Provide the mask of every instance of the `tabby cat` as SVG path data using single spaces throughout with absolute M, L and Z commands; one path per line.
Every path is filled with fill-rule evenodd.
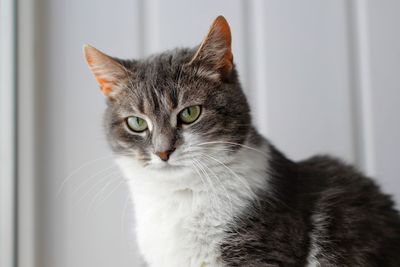
M 146 264 L 151 267 L 278 266 L 400 266 L 400 217 L 390 197 L 382 193 L 376 183 L 352 167 L 335 158 L 324 156 L 317 156 L 298 162 L 289 159 L 258 133 L 252 123 L 249 106 L 240 84 L 231 49 L 231 33 L 227 21 L 221 16 L 215 20 L 202 44 L 195 48 L 170 50 L 141 60 L 123 60 L 110 57 L 90 46 L 83 46 L 86 60 L 107 100 L 104 124 L 109 143 L 128 182 L 135 210 L 137 241 Z

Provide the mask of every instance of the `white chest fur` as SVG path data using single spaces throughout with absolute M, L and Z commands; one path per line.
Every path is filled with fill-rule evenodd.
M 176 192 L 169 197 L 163 197 L 150 199 L 146 197 L 138 196 L 134 196 L 136 217 L 138 242 L 140 249 L 151 266 L 182 266 L 200 267 L 203 263 L 207 266 L 221 266 L 218 262 L 219 255 L 218 248 L 218 242 L 223 239 L 227 218 L 222 219 L 210 202 L 205 196 L 195 196 L 195 193 L 189 190 L 185 190 L 180 192 Z
M 119 159 L 118 162 L 129 181 L 135 208 L 137 241 L 144 258 L 151 267 L 210 267 L 223 266 L 220 257 L 219 245 L 223 240 L 227 230 L 234 221 L 234 217 L 242 212 L 255 196 L 253 192 L 261 187 L 265 188 L 267 179 L 265 174 L 266 166 L 266 158 L 247 155 L 251 152 L 244 151 L 243 157 L 229 165 L 229 169 L 224 166 L 215 166 L 210 168 L 209 178 L 206 173 L 199 171 L 188 171 L 184 173 L 158 173 L 141 170 L 128 159 L 124 158 Z

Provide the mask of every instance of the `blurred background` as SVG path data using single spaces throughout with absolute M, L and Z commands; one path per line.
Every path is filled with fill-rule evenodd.
M 105 101 L 82 56 L 82 45 L 88 43 L 110 55 L 123 58 L 140 58 L 150 54 L 179 46 L 193 46 L 200 43 L 216 15 L 224 15 L 231 25 L 233 37 L 233 51 L 245 91 L 251 104 L 254 120 L 260 131 L 291 158 L 297 160 L 319 153 L 330 153 L 356 165 L 374 178 L 400 202 L 400 119 L 400 15 L 400 1 L 337 0 L 333 1 L 307 0 L 299 1 L 277 0 L 127 0 L 123 1 L 89 0 L 0 0 L 0 267 L 78 267 L 141 266 L 134 240 L 132 209 L 125 186 L 106 143 L 102 129 L 102 117 Z

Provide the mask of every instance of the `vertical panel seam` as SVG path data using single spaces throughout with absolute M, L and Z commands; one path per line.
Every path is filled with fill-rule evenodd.
M 372 91 L 370 76 L 370 67 L 367 10 L 366 2 L 363 0 L 357 0 L 353 1 L 346 1 L 348 25 L 350 77 L 350 93 L 352 118 L 353 140 L 356 159 L 356 163 L 370 175 L 376 175 L 374 151 L 375 151 L 374 144 L 373 115 L 372 100 L 371 95 Z
M 251 79 L 251 54 L 250 50 L 252 49 L 251 42 L 252 37 L 250 31 L 250 16 L 251 16 L 249 8 L 249 1 L 243 0 L 239 3 L 241 4 L 242 18 L 243 35 L 242 38 L 243 38 L 242 43 L 244 51 L 242 51 L 244 61 L 243 62 L 244 66 L 243 70 L 244 70 L 245 79 L 246 83 L 242 84 L 244 92 L 251 98 L 250 101 L 253 105 L 254 96 L 250 93 L 252 93 L 251 89 L 253 82 Z
M 16 242 L 15 238 L 16 230 L 15 222 L 16 195 L 15 197 L 16 183 L 15 179 L 16 175 L 16 153 L 15 148 L 16 140 L 15 135 L 16 131 L 15 118 L 15 81 L 15 69 L 16 71 L 15 60 L 15 5 L 13 1 L 0 1 L 0 31 L 1 35 L 0 44 L 0 55 L 1 59 L 0 64 L 0 121 L 3 127 L 0 137 L 0 218 L 0 265 L 4 265 L 10 267 L 15 266 L 16 254 Z
M 159 6 L 158 8 L 159 3 L 155 0 L 138 0 L 140 4 L 139 3 L 140 12 L 139 10 L 140 16 L 140 21 L 141 25 L 139 27 L 141 28 L 139 32 L 141 40 L 141 45 L 140 43 L 141 50 L 140 52 L 142 57 L 148 56 L 149 54 L 154 52 L 158 50 L 159 46 L 159 37 L 158 39 L 159 31 L 159 23 L 158 14 Z
M 255 119 L 255 123 L 261 132 L 265 134 L 268 130 L 268 106 L 267 77 L 266 55 L 265 51 L 266 49 L 264 29 L 265 24 L 264 17 L 264 0 L 253 0 L 249 1 L 244 1 L 243 5 L 247 4 L 246 11 L 244 15 L 246 22 L 247 40 L 245 45 L 247 57 L 246 64 L 248 76 L 247 77 L 250 95 L 251 95 L 250 100 L 254 107 L 253 116 Z
M 36 174 L 36 159 L 33 153 L 37 150 L 36 143 L 37 134 L 34 125 L 36 125 L 37 106 L 39 106 L 37 93 L 34 88 L 39 88 L 38 81 L 35 77 L 38 68 L 35 68 L 36 50 L 36 46 L 34 42 L 34 38 L 38 33 L 36 28 L 38 23 L 36 13 L 41 8 L 33 8 L 34 5 L 33 0 L 20 0 L 16 2 L 16 25 L 17 29 L 16 34 L 16 75 L 18 79 L 16 85 L 16 99 L 17 103 L 16 118 L 16 141 L 17 145 L 16 149 L 17 159 L 17 188 L 18 192 L 16 201 L 17 207 L 16 211 L 18 219 L 16 224 L 17 232 L 16 240 L 17 246 L 17 257 L 16 266 L 37 266 L 36 247 L 37 236 L 35 231 L 36 221 L 36 189 L 34 181 Z
M 145 36 L 145 31 L 144 27 L 145 21 L 145 6 L 144 0 L 137 0 L 137 11 L 136 9 L 137 18 L 136 23 L 137 21 L 137 30 L 138 36 L 134 36 L 138 45 L 138 53 L 140 57 L 144 57 L 146 44 L 144 36 Z

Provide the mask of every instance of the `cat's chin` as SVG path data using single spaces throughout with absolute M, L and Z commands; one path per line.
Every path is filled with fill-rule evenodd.
M 171 164 L 167 162 L 160 162 L 162 163 L 157 163 L 149 164 L 146 168 L 154 171 L 158 171 L 162 172 L 169 171 L 173 172 L 174 171 L 181 171 L 186 169 L 189 168 L 183 165 L 179 165 Z
M 169 191 L 173 191 L 182 187 L 188 187 L 187 184 L 190 184 L 191 180 L 187 181 L 187 177 L 193 177 L 191 168 L 183 165 L 176 166 L 169 163 L 160 164 L 160 162 L 156 163 L 150 163 L 145 165 L 131 157 L 125 157 L 123 156 L 116 158 L 116 163 L 118 164 L 127 180 L 131 182 L 135 189 L 141 190 L 144 188 L 160 189 L 166 187 Z

